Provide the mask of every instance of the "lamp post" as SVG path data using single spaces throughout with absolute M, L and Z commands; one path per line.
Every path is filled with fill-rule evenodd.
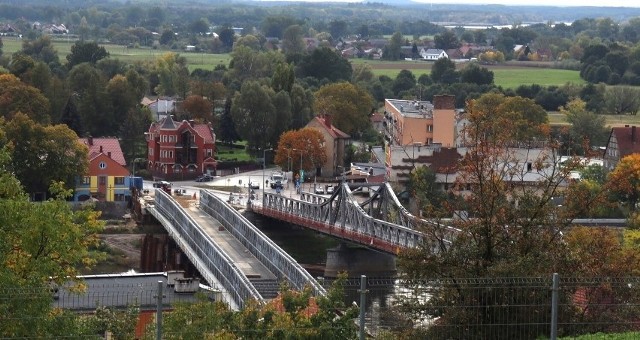
M 268 149 L 263 149 L 263 154 L 262 180 L 263 192 L 262 196 L 263 200 L 263 206 L 264 208 L 265 193 L 266 187 L 265 182 L 265 178 L 266 158 L 266 151 L 271 151 L 274 149 L 270 148 Z

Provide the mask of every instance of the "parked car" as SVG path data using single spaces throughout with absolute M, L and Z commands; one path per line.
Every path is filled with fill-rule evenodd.
M 327 185 L 326 188 L 326 194 L 333 194 L 334 190 L 334 186 L 332 185 Z
M 317 186 L 315 189 L 315 194 L 324 194 L 324 190 L 322 186 Z
M 205 174 L 195 179 L 197 180 L 194 181 L 199 182 L 208 182 L 213 180 L 213 177 L 209 175 Z

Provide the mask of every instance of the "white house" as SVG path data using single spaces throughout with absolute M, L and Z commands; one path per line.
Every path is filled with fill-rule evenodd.
M 425 60 L 435 60 L 433 61 L 443 58 L 448 58 L 447 54 L 444 50 L 440 49 L 422 49 L 420 52 L 420 56 Z

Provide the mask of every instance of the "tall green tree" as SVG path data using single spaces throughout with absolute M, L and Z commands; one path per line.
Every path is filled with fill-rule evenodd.
M 17 112 L 21 112 L 27 115 L 36 122 L 43 123 L 48 123 L 50 120 L 49 111 L 50 113 L 50 104 L 46 97 L 36 88 L 28 85 L 22 82 L 12 74 L 0 74 L 0 116 L 11 119 Z
M 304 127 L 312 119 L 314 95 L 310 90 L 305 90 L 300 84 L 294 83 L 290 93 L 292 109 L 292 115 L 290 129 L 298 129 Z
M 400 60 L 402 57 L 401 48 L 404 43 L 404 39 L 401 32 L 395 32 L 390 39 L 388 45 L 384 47 L 382 58 L 386 60 Z
M 35 60 L 44 62 L 46 64 L 59 63 L 59 59 L 57 51 L 53 45 L 52 41 L 50 36 L 46 35 L 34 40 L 25 40 L 22 45 L 22 53 L 31 57 Z
M 303 76 L 313 77 L 319 80 L 326 79 L 332 82 L 336 82 L 341 80 L 350 81 L 353 70 L 350 62 L 336 53 L 331 48 L 325 47 L 316 48 L 310 55 L 304 57 L 299 66 Z
M 272 102 L 273 90 L 254 81 L 247 81 L 242 86 L 241 90 L 234 96 L 231 111 L 231 115 L 237 131 L 242 138 L 247 141 L 248 149 L 253 150 L 264 149 L 269 147 L 274 135 L 276 125 L 283 123 L 275 120 L 275 108 Z
M 456 82 L 457 76 L 456 67 L 454 62 L 447 58 L 441 58 L 435 61 L 431 69 L 430 77 L 434 82 L 439 83 L 452 83 Z
M 292 25 L 285 29 L 281 43 L 282 43 L 282 52 L 287 55 L 300 54 L 305 52 L 305 46 L 303 38 L 303 31 L 301 25 Z
M 70 72 L 66 80 L 69 88 L 75 96 L 77 108 L 82 120 L 81 125 L 87 134 L 95 137 L 104 136 L 112 136 L 116 134 L 118 125 L 118 120 L 111 115 L 112 112 L 109 106 L 109 100 L 106 90 L 107 81 L 103 76 L 94 66 L 89 63 L 83 63 L 74 67 Z
M 586 109 L 586 104 L 582 101 L 577 99 L 568 103 L 565 107 L 561 108 L 560 112 L 564 114 L 567 122 L 571 124 L 568 130 L 568 138 L 564 146 L 568 153 L 573 154 L 582 154 L 589 153 L 591 148 L 599 146 L 604 146 L 607 140 L 609 131 L 605 126 L 605 120 L 602 115 L 598 115 Z
M 232 97 L 227 97 L 224 104 L 223 111 L 219 120 L 219 124 L 213 126 L 216 133 L 217 138 L 224 143 L 230 144 L 233 143 L 241 138 L 239 134 L 237 133 L 234 121 L 231 113 L 232 103 Z
M 350 83 L 343 82 L 326 85 L 320 88 L 315 94 L 315 100 L 314 104 L 315 112 L 318 114 L 331 116 L 332 124 L 346 133 L 352 135 L 358 135 L 364 132 L 370 124 L 369 115 L 372 109 L 373 101 L 368 92 Z
M 68 69 L 72 69 L 76 65 L 86 62 L 90 63 L 95 65 L 98 61 L 109 56 L 109 54 L 104 47 L 98 45 L 97 42 L 87 42 L 80 40 L 71 46 L 71 50 L 70 54 L 66 56 L 67 61 L 67 65 Z

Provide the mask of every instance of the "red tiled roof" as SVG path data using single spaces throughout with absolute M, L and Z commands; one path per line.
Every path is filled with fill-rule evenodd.
M 212 143 L 214 142 L 213 138 L 213 134 L 209 125 L 207 124 L 195 124 L 194 123 L 193 128 L 196 132 L 199 135 L 203 138 L 205 143 Z
M 325 123 L 325 119 L 324 117 L 316 116 L 314 119 L 318 121 L 319 125 L 326 129 L 334 139 L 337 138 L 343 138 L 347 139 L 351 137 L 350 136 L 344 132 L 336 128 L 335 126 L 331 125 L 330 127 Z
M 634 153 L 640 153 L 640 127 L 626 127 L 616 127 L 612 128 L 611 135 L 615 135 L 617 141 L 618 149 L 619 154 L 621 158 Z M 632 140 L 632 131 L 635 130 L 635 140 Z
M 426 163 L 430 164 L 430 168 L 436 173 L 451 174 L 456 172 L 458 166 L 459 160 L 463 157 L 458 153 L 456 148 L 441 148 L 440 151 L 434 152 L 432 156 L 421 156 L 416 160 L 420 163 Z
M 370 121 L 373 123 L 382 122 L 384 120 L 384 116 L 378 112 L 375 112 L 372 116 L 371 114 Z
M 184 120 L 181 122 L 174 121 L 170 116 L 168 116 L 157 122 L 152 123 L 149 129 L 149 133 L 154 133 L 163 130 L 167 130 L 180 129 L 184 125 L 191 125 L 188 121 Z M 196 124 L 194 123 L 191 127 L 196 134 L 203 138 L 205 143 L 214 143 L 214 137 L 210 127 L 208 124 Z
M 79 138 L 80 142 L 87 146 L 89 148 L 88 157 L 90 161 L 102 153 L 103 154 L 107 155 L 111 154 L 111 158 L 122 166 L 126 166 L 126 161 L 120 146 L 118 139 L 113 137 L 106 137 L 102 138 Z

